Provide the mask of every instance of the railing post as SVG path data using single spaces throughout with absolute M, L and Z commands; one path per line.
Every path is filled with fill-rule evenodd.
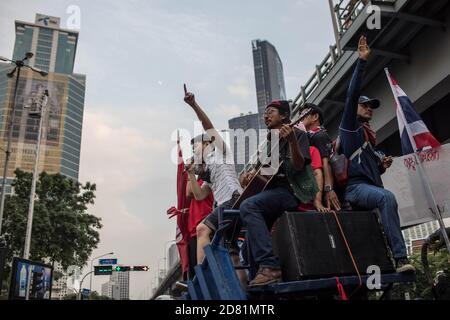
M 330 46 L 330 54 L 333 66 L 336 63 L 337 59 L 336 53 L 335 50 L 336 46 Z
M 301 87 L 302 103 L 300 104 L 299 102 L 299 106 L 301 106 L 305 104 L 306 102 L 306 91 L 304 86 L 301 86 Z
M 321 71 L 319 65 L 316 65 L 316 74 L 318 83 L 320 84 L 322 80 L 321 78 L 322 74 L 321 76 Z
M 336 7 L 338 11 L 338 6 L 334 7 L 333 2 L 333 0 L 329 0 L 329 4 L 332 22 L 334 33 L 336 44 L 340 52 L 340 38 L 339 29 L 337 21 L 338 20 L 336 13 Z

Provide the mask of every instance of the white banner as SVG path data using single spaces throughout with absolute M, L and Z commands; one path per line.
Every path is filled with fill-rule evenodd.
M 408 155 L 399 158 L 395 158 L 391 168 L 382 176 L 385 189 L 392 191 L 395 195 L 399 206 L 399 211 L 402 228 L 431 221 L 437 219 L 436 215 L 432 213 L 424 184 L 421 177 L 419 166 L 414 155 Z M 445 144 L 441 148 L 427 152 L 419 153 L 419 158 L 428 177 L 438 206 L 440 208 L 444 218 L 450 217 L 450 144 Z

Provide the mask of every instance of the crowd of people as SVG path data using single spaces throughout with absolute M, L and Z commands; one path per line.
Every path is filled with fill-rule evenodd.
M 405 242 L 401 231 L 396 199 L 392 193 L 383 187 L 381 176 L 392 164 L 393 159 L 376 150 L 376 135 L 369 125 L 374 112 L 380 105 L 380 101 L 363 95 L 361 89 L 366 65 L 371 53 L 367 40 L 364 36 L 359 39 L 358 50 L 359 58 L 348 88 L 344 111 L 339 129 L 338 143 L 333 142 L 324 126 L 325 118 L 321 109 L 314 104 L 306 103 L 300 113 L 300 122 L 291 123 L 291 105 L 286 101 L 273 101 L 265 108 L 264 119 L 268 130 L 278 132 L 279 139 L 272 139 L 269 133 L 267 141 L 269 151 L 278 143 L 280 165 L 264 190 L 239 202 L 240 215 L 233 218 L 225 236 L 234 265 L 239 267 L 243 257 L 257 266 L 257 274 L 250 275 L 242 270 L 236 272 L 243 286 L 262 286 L 281 281 L 282 275 L 279 258 L 273 253 L 271 231 L 276 221 L 285 211 L 316 211 L 320 214 L 351 208 L 370 210 L 378 209 L 383 227 L 399 273 L 416 271 L 407 258 Z M 202 263 L 205 256 L 204 249 L 210 242 L 219 227 L 219 210 L 232 208 L 258 173 L 258 164 L 253 168 L 244 172 L 238 178 L 233 161 L 216 161 L 230 155 L 231 151 L 196 100 L 194 94 L 187 91 L 185 86 L 185 101 L 193 110 L 201 122 L 206 133 L 191 140 L 194 158 L 202 160 L 186 164 L 189 177 L 186 193 L 192 199 L 189 210 L 190 217 L 189 229 L 192 236 L 189 245 L 190 266 L 189 277 L 193 278 L 195 265 Z M 348 162 L 345 184 L 337 184 L 331 161 L 334 154 L 343 154 Z M 239 254 L 243 249 L 237 242 L 241 228 L 245 228 L 245 247 L 250 256 Z

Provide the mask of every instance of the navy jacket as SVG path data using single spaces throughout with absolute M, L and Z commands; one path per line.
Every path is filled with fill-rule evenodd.
M 341 142 L 341 151 L 348 159 L 366 142 L 362 123 L 357 119 L 358 101 L 361 92 L 361 88 L 366 61 L 359 59 L 348 89 L 347 94 L 344 111 L 339 130 Z M 380 187 L 383 187 L 381 176 L 384 171 L 380 164 L 380 160 L 371 148 L 364 148 L 358 157 L 349 162 L 349 176 L 348 185 L 366 183 Z

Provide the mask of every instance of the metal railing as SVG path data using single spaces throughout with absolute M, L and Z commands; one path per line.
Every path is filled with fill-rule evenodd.
M 316 89 L 327 75 L 336 63 L 342 54 L 343 53 L 338 51 L 336 45 L 334 45 L 329 47 L 329 52 L 319 65 L 316 65 L 316 69 L 314 74 L 309 78 L 305 85 L 301 87 L 299 94 L 294 98 L 292 103 L 293 117 L 295 117 L 300 109 L 303 107 L 309 97 Z
M 329 47 L 329 51 L 323 60 L 315 67 L 315 71 L 303 86 L 300 87 L 300 91 L 296 97 L 292 101 L 291 107 L 292 111 L 292 118 L 294 122 L 299 115 L 299 112 L 304 106 L 308 99 L 318 87 L 336 64 L 345 51 L 339 50 L 337 44 L 336 44 Z M 367 4 L 386 3 L 393 4 L 398 0 L 339 0 L 336 1 L 333 9 L 338 29 L 338 36 L 340 40 L 342 37 L 352 24 L 363 11 Z M 258 155 L 256 154 L 249 158 L 251 159 L 250 163 L 255 163 Z M 265 144 L 264 140 L 261 145 Z M 248 167 L 248 163 L 245 167 Z
M 304 105 L 310 96 L 331 70 L 343 53 L 341 50 L 339 50 L 337 45 L 331 46 L 327 55 L 319 65 L 316 65 L 316 69 L 313 75 L 308 80 L 305 85 L 301 86 L 299 94 L 294 98 L 292 105 L 293 115 L 294 117 Z M 393 4 L 398 0 L 379 0 L 375 1 L 365 0 L 340 0 L 339 3 L 335 4 L 333 10 L 337 22 L 339 39 L 342 37 L 356 19 L 362 12 L 367 5 L 377 3 L 386 3 Z
M 366 5 L 375 4 L 379 4 L 383 3 L 392 4 L 398 0 L 340 0 L 338 4 L 335 5 L 334 10 L 337 20 L 339 29 L 339 33 L 341 36 L 349 29 L 352 24 L 364 9 Z

